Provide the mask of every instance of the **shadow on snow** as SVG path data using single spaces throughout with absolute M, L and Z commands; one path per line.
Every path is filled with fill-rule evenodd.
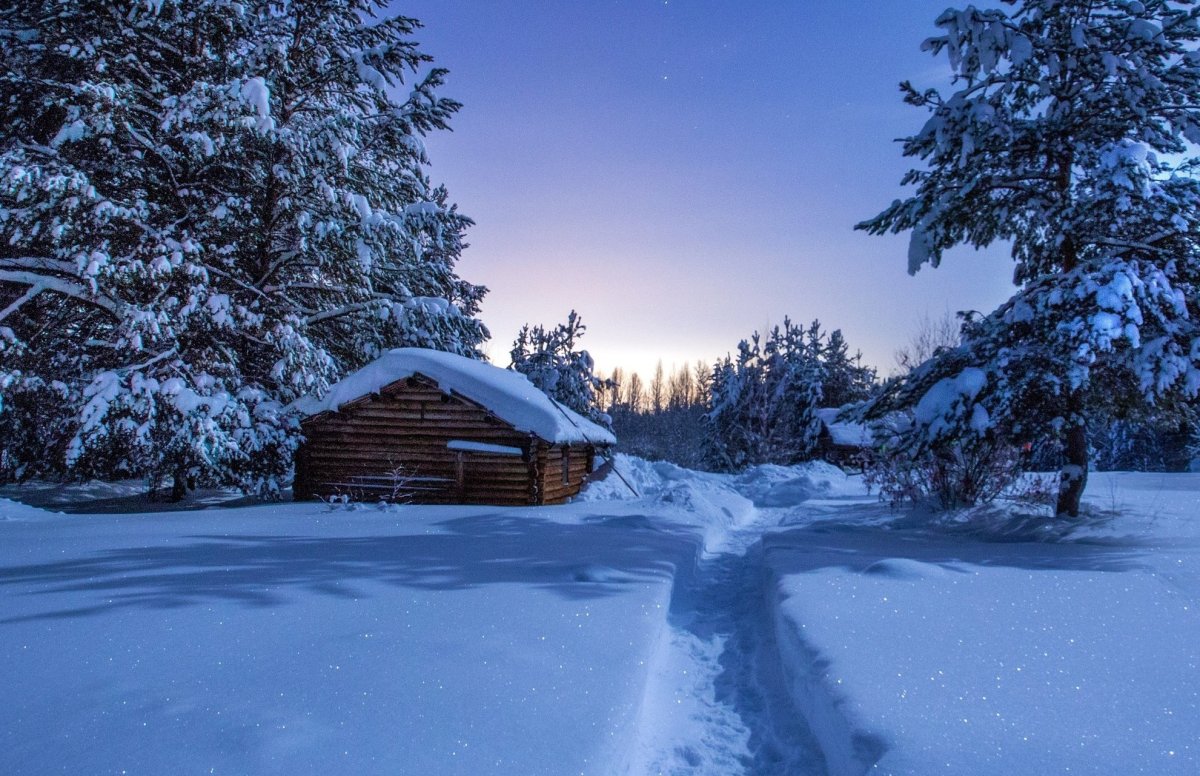
M 772 555 L 771 566 L 777 574 L 793 574 L 835 568 L 870 574 L 878 573 L 880 561 L 903 559 L 934 565 L 949 571 L 966 573 L 969 566 L 1006 567 L 1019 569 L 1100 572 L 1117 572 L 1148 568 L 1144 560 L 1149 545 L 1135 539 L 1106 539 L 1071 541 L 1036 540 L 1016 535 L 982 535 L 965 532 L 957 534 L 936 530 L 895 529 L 890 527 L 818 523 L 813 525 L 774 532 L 764 538 L 764 550 Z
M 531 585 L 571 598 L 584 599 L 614 594 L 629 584 L 671 578 L 678 564 L 692 565 L 701 541 L 690 529 L 635 515 L 611 519 L 593 519 L 581 524 L 560 524 L 526 514 L 498 512 L 449 519 L 431 524 L 438 533 L 359 536 L 317 535 L 188 535 L 167 546 L 125 546 L 48 563 L 0 566 L 0 589 L 7 595 L 84 594 L 92 599 L 73 609 L 47 609 L 0 619 L 3 623 L 93 615 L 124 608 L 172 608 L 229 601 L 252 608 L 289 604 L 305 593 L 353 599 L 372 596 L 372 584 L 433 591 L 453 591 L 500 583 Z

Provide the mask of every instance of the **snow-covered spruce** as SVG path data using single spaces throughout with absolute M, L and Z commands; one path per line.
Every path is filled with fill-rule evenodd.
M 715 365 L 711 382 L 707 441 L 710 464 L 721 470 L 734 471 L 760 463 L 793 464 L 811 458 L 823 426 L 817 409 L 830 400 L 838 404 L 865 400 L 874 382 L 874 371 L 861 365 L 859 356 L 850 359 L 846 342 L 837 329 L 827 339 L 816 320 L 806 329 L 785 319 L 783 327 L 774 327 L 765 338 L 755 331 L 750 340 L 740 341 L 736 358 L 727 357 Z
M 0 431 L 7 439 L 0 478 L 70 469 L 80 474 L 132 475 L 227 484 L 268 492 L 276 490 L 296 442 L 296 427 L 279 409 L 298 396 L 319 390 L 389 347 L 413 345 L 475 355 L 487 332 L 475 317 L 484 290 L 459 279 L 454 271 L 467 221 L 425 175 L 424 133 L 444 128 L 459 104 L 435 95 L 444 78 L 410 38 L 418 22 L 401 17 L 378 18 L 379 0 L 290 0 L 286 2 L 71 0 L 30 0 L 0 13 L 0 356 Z
M 522 327 L 510 351 L 511 369 L 525 375 L 533 384 L 556 401 L 605 428 L 611 428 L 611 418 L 599 408 L 600 400 L 613 383 L 594 375 L 594 362 L 587 350 L 577 349 L 578 341 L 587 329 L 576 312 L 571 309 L 566 323 L 549 330 L 540 325 Z
M 1200 140 L 1200 9 L 1192 2 L 1104 0 L 1012 0 L 1010 10 L 949 9 L 936 20 L 942 32 L 924 43 L 927 51 L 947 55 L 955 76 L 949 96 L 903 84 L 906 101 L 932 114 L 920 132 L 904 140 L 904 153 L 925 163 L 903 177 L 917 191 L 858 227 L 873 233 L 911 231 L 909 270 L 938 265 L 945 250 L 960 244 L 982 247 L 996 241 L 1011 241 L 1018 293 L 996 311 L 966 320 L 962 343 L 891 385 L 871 411 L 876 417 L 898 408 L 917 408 L 917 419 L 904 442 L 914 453 L 944 443 L 971 445 L 998 437 L 1013 442 L 1058 439 L 1065 458 L 1057 511 L 1076 515 L 1088 468 L 1087 419 L 1101 409 L 1121 414 L 1151 406 L 1167 412 L 1175 398 L 1195 396 L 1200 386 L 1200 343 L 1196 326 L 1200 185 L 1195 177 L 1196 161 L 1183 158 Z

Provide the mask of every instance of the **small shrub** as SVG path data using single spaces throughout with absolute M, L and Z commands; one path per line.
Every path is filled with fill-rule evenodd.
M 1022 472 L 1019 451 L 1010 445 L 982 441 L 969 444 L 958 443 L 926 449 L 916 454 L 899 447 L 885 449 L 867 454 L 864 461 L 864 481 L 868 488 L 878 488 L 881 499 L 894 507 L 907 503 L 914 505 L 931 504 L 946 510 L 967 507 L 990 502 L 1014 485 Z

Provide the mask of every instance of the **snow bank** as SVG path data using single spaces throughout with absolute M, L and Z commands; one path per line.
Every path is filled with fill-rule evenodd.
M 588 484 L 576 500 L 595 503 L 643 499 L 655 508 L 666 506 L 678 512 L 675 518 L 704 529 L 706 551 L 721 551 L 728 530 L 745 527 L 760 519 L 762 509 L 785 509 L 795 512 L 797 507 L 811 499 L 843 496 L 848 493 L 861 494 L 861 483 L 852 480 L 837 466 L 819 461 L 790 466 L 758 465 L 736 475 L 692 471 L 664 461 L 653 462 L 624 454 L 616 454 L 613 464 L 625 481 L 611 473 L 601 480 Z M 785 519 L 787 515 L 774 515 L 771 520 Z M 626 482 L 636 490 L 636 496 Z
M 667 462 L 653 462 L 623 453 L 616 453 L 611 459 L 615 470 L 602 479 L 589 482 L 574 500 L 578 502 L 601 502 L 619 500 L 633 500 L 655 495 L 660 491 L 666 478 L 671 470 L 685 471 Z
M 740 492 L 733 477 L 729 475 L 692 471 L 664 461 L 649 461 L 624 454 L 617 454 L 614 459 L 616 470 L 637 492 L 636 496 L 614 472 L 603 479 L 589 484 L 575 500 L 582 502 L 638 501 L 661 513 L 666 508 L 671 519 L 699 528 L 703 532 L 705 549 L 709 553 L 720 551 L 729 530 L 749 524 L 758 515 L 754 503 Z
M 636 495 L 614 474 L 589 484 L 579 496 L 578 500 L 595 502 L 613 500 L 626 500 L 646 497 L 664 501 L 664 494 L 683 485 L 693 490 L 734 492 L 755 507 L 783 507 L 796 506 L 808 499 L 861 491 L 861 486 L 853 483 L 839 467 L 822 461 L 815 461 L 792 466 L 758 465 L 736 475 L 692 471 L 665 461 L 650 461 L 624 454 L 618 454 L 613 458 L 616 469 L 635 490 Z
M 0 497 L 0 521 L 19 521 L 42 520 L 53 517 L 55 513 Z
M 821 461 L 815 461 L 788 467 L 772 465 L 763 465 L 752 467 L 736 478 L 736 485 L 739 491 L 747 495 L 758 507 L 794 507 L 812 498 L 829 496 L 843 492 L 846 488 L 848 479 L 845 473 L 837 466 Z
M 448 353 L 418 348 L 402 348 L 392 350 L 332 386 L 322 399 L 310 396 L 298 400 L 291 406 L 306 416 L 337 410 L 342 405 L 373 393 L 399 380 L 419 374 L 431 379 L 446 393 L 456 393 L 488 409 L 501 419 L 521 431 L 532 433 L 547 441 L 566 444 L 574 443 L 615 444 L 616 440 L 612 433 L 551 399 L 536 387 L 522 374 L 484 362 Z

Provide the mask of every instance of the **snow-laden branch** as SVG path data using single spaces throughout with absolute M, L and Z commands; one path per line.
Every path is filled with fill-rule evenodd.
M 47 257 L 35 256 L 24 256 L 22 257 L 8 257 L 0 258 L 0 269 L 23 270 L 30 270 L 35 271 L 42 270 L 58 272 L 74 276 L 78 275 L 78 269 L 74 262 Z
M 126 365 L 113 371 L 120 373 L 142 371 L 156 364 L 168 359 L 175 357 L 179 352 L 175 348 L 171 348 L 166 351 L 137 364 Z
M 1154 245 L 1152 241 L 1140 241 L 1126 240 L 1115 238 L 1101 237 L 1093 238 L 1094 244 L 1140 251 L 1168 255 L 1172 252 Z
M 324 311 L 311 315 L 304 319 L 305 323 L 310 325 L 378 307 L 378 301 L 373 301 L 350 304 Z
M 205 271 L 227 279 L 247 291 L 259 297 L 266 298 L 268 293 L 236 277 L 232 274 L 219 268 L 208 262 L 203 264 Z
M 11 314 L 45 290 L 45 286 L 40 284 L 29 287 L 26 292 L 2 311 L 0 311 L 0 321 L 4 320 Z
M 101 308 L 115 316 L 119 316 L 121 307 L 116 301 L 97 295 L 86 285 L 53 276 L 49 276 L 30 271 L 12 270 L 0 268 L 0 281 L 16 283 L 32 287 L 39 286 L 44 290 L 58 293 Z

